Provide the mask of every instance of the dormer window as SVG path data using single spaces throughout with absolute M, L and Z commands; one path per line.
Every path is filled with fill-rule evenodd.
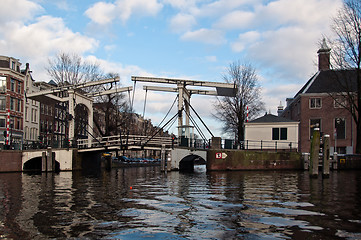
M 322 107 L 322 103 L 321 98 L 310 98 L 309 101 L 309 105 L 310 109 L 320 109 Z
M 16 70 L 16 62 L 12 61 L 11 64 L 11 68 L 12 70 Z

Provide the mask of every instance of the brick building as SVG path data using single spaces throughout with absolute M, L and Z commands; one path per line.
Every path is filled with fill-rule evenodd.
M 280 116 L 300 122 L 299 129 L 299 151 L 304 152 L 309 152 L 312 132 L 315 127 L 320 128 L 321 134 L 329 134 L 331 142 L 330 151 L 332 155 L 335 150 L 340 154 L 351 154 L 355 152 L 356 130 L 356 125 L 352 118 L 351 114 L 341 105 L 346 104 L 346 100 L 342 97 L 341 93 L 346 91 L 344 86 L 348 85 L 348 92 L 356 92 L 356 72 L 353 70 L 330 70 L 330 49 L 324 41 L 321 47 L 318 51 L 318 72 L 312 76 L 293 98 L 288 98 L 286 108 L 280 112 Z
M 9 135 L 9 143 L 13 147 L 11 148 L 20 149 L 23 139 L 23 125 L 24 111 L 23 113 L 24 105 L 24 82 L 25 76 L 20 69 L 21 65 L 18 59 L 10 57 L 4 56 L 0 56 L 0 134 L 0 145 L 4 146 L 6 142 L 6 138 L 3 133 L 7 130 L 7 119 L 8 113 L 10 114 L 9 129 L 8 133 Z

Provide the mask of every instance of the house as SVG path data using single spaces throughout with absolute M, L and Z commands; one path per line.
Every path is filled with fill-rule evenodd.
M 285 118 L 266 113 L 265 115 L 252 121 L 245 123 L 245 142 L 244 148 L 247 149 L 297 149 L 298 145 L 299 122 Z
M 309 152 L 313 129 L 317 127 L 320 129 L 321 135 L 326 134 L 330 135 L 330 153 L 336 152 L 340 154 L 351 154 L 355 152 L 356 130 L 356 125 L 352 118 L 351 113 L 342 106 L 346 103 L 341 93 L 345 93 L 344 82 L 349 86 L 348 92 L 354 92 L 356 89 L 356 72 L 353 70 L 334 70 L 330 69 L 330 50 L 325 41 L 323 43 L 318 51 L 318 70 L 296 94 L 293 98 L 288 98 L 286 108 L 281 112 L 280 116 L 289 119 L 300 122 L 299 131 L 299 151 L 304 152 Z
M 20 149 L 23 138 L 24 98 L 24 83 L 25 75 L 21 72 L 20 68 L 21 64 L 18 59 L 12 57 L 4 56 L 0 56 L 0 134 L 0 145 L 11 145 L 12 148 L 16 149 Z
M 25 75 L 24 88 L 25 101 L 24 116 L 24 130 L 23 143 L 26 145 L 30 145 L 38 140 L 39 133 L 40 107 L 40 103 L 34 100 L 29 99 L 25 96 L 30 93 L 39 91 L 39 88 L 34 85 L 35 81 L 32 77 L 28 62 L 26 64 L 26 68 L 21 72 Z

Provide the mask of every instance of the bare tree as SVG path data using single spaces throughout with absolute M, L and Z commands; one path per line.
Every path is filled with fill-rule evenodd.
M 361 25 L 361 2 L 358 0 L 345 0 L 341 9 L 333 20 L 332 29 L 336 37 L 333 41 L 331 40 L 333 50 L 331 54 L 332 59 L 331 64 L 332 68 L 335 70 L 335 78 L 337 82 L 338 91 L 333 93 L 333 97 L 338 104 L 342 106 L 350 112 L 354 121 L 355 121 L 357 130 L 356 149 L 356 153 L 361 153 L 361 121 L 359 112 L 361 105 Z
M 258 79 L 255 68 L 249 64 L 242 64 L 238 61 L 231 63 L 226 73 L 222 78 L 228 83 L 232 83 L 238 86 L 237 92 L 235 97 L 219 97 L 214 105 L 216 112 L 214 116 L 223 122 L 223 130 L 228 133 L 235 134 L 235 139 L 239 142 L 244 140 L 244 123 L 247 117 L 247 106 L 249 110 L 248 114 L 250 118 L 257 116 L 260 112 L 265 110 L 264 104 L 261 100 L 261 89 L 258 83 Z
M 77 84 L 97 80 L 99 75 L 101 75 L 101 71 L 99 65 L 95 63 L 88 62 L 83 60 L 81 56 L 76 54 L 63 53 L 59 53 L 52 59 L 48 59 L 48 66 L 46 69 L 49 75 L 58 85 L 71 84 Z
M 120 133 L 120 129 L 127 129 L 131 121 L 130 121 L 129 117 L 131 116 L 130 111 L 130 107 L 127 100 L 126 95 L 122 93 L 114 93 L 100 96 L 95 99 L 97 110 L 94 114 L 94 123 L 100 135 L 105 136 L 116 135 Z M 97 86 L 94 90 L 99 92 L 104 91 L 110 90 L 121 86 L 117 83 L 110 83 Z M 105 78 L 113 78 L 118 77 L 118 74 L 113 73 L 109 73 Z

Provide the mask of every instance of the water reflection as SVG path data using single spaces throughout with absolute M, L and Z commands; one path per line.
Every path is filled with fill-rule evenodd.
M 329 179 L 310 179 L 308 173 L 283 171 L 279 172 L 212 172 L 206 173 L 202 167 L 196 168 L 196 173 L 161 172 L 159 167 L 115 168 L 109 172 L 98 172 L 87 174 L 79 172 L 62 172 L 58 174 L 48 174 L 32 175 L 16 173 L 0 174 L 0 238 L 21 239 L 67 238 L 108 239 L 135 239 L 139 238 L 176 239 L 287 239 L 291 238 L 322 239 L 361 239 L 361 172 L 354 171 L 340 172 L 332 172 Z

